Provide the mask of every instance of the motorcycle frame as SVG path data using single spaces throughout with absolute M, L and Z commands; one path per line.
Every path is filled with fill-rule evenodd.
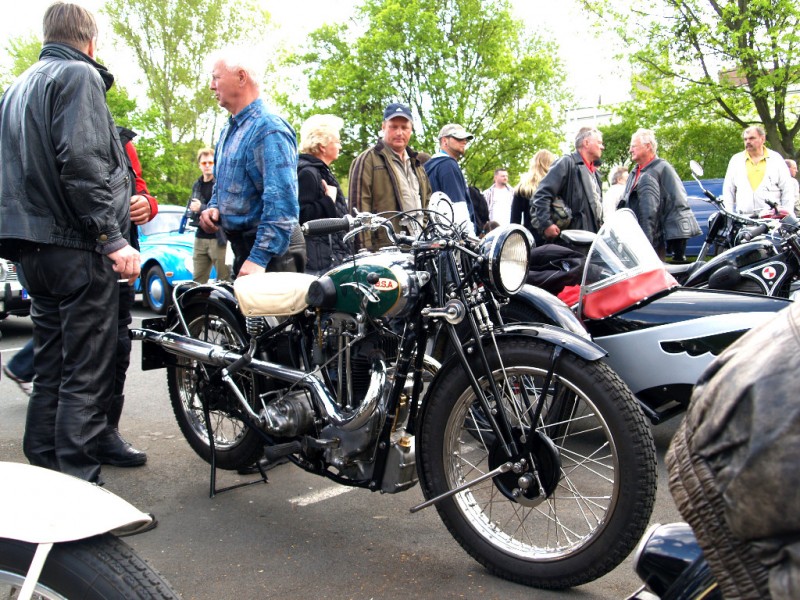
M 380 491 L 390 450 L 390 436 L 397 426 L 398 411 L 409 374 L 414 373 L 406 431 L 413 436 L 424 421 L 426 400 L 446 374 L 456 368 L 463 368 L 469 375 L 470 385 L 489 418 L 492 427 L 508 456 L 516 454 L 511 427 L 503 411 L 498 411 L 496 420 L 478 379 L 491 373 L 486 350 L 495 340 L 513 337 L 534 338 L 553 347 L 544 390 L 552 378 L 562 351 L 571 352 L 588 361 L 600 360 L 607 353 L 587 338 L 569 330 L 542 324 L 524 324 L 502 325 L 498 302 L 488 290 L 470 285 L 475 281 L 475 270 L 464 273 L 453 248 L 442 250 L 436 243 L 425 249 L 424 244 L 414 252 L 416 269 L 446 273 L 435 286 L 431 283 L 423 287 L 404 329 L 394 370 L 394 380 L 385 399 L 385 417 L 374 446 L 374 465 L 369 480 L 355 480 L 342 477 L 326 468 L 319 468 L 292 455 L 288 458 L 301 468 L 348 486 Z M 175 288 L 175 301 L 167 316 L 145 321 L 141 330 L 132 329 L 132 338 L 143 340 L 142 369 L 146 370 L 179 365 L 171 354 L 187 356 L 203 362 L 202 352 L 208 352 L 206 360 L 222 367 L 212 377 L 242 369 L 259 377 L 273 377 L 297 383 L 301 375 L 282 364 L 253 360 L 253 352 L 267 341 L 277 337 L 295 325 L 303 334 L 300 356 L 306 373 L 313 369 L 308 351 L 316 316 L 310 309 L 294 315 L 264 331 L 245 353 L 223 352 L 212 355 L 212 350 L 195 344 L 190 355 L 188 347 L 193 338 L 177 335 L 169 330 L 180 326 L 188 336 L 188 329 L 181 313 L 192 305 L 207 305 L 221 308 L 238 320 L 244 331 L 247 323 L 229 286 L 210 284 L 197 285 L 187 284 Z M 455 352 L 434 377 L 424 398 L 422 394 L 425 354 L 416 350 L 426 348 L 437 320 L 449 337 Z M 470 342 L 462 346 L 455 324 L 425 312 L 424 307 L 440 307 L 455 297 L 467 308 L 463 318 L 470 332 Z M 263 439 L 267 447 L 276 445 L 276 441 L 254 422 L 246 410 L 241 410 L 238 416 Z M 523 388 L 523 401 L 534 416 L 539 414 L 544 397 L 535 408 Z M 494 397 L 501 397 L 494 378 L 488 378 Z M 474 373 L 470 362 L 474 354 L 482 367 Z M 306 434 L 302 443 L 294 447 L 298 452 L 304 443 L 312 443 Z M 173 350 L 161 346 L 166 338 Z M 330 381 L 324 380 L 325 386 L 330 389 Z

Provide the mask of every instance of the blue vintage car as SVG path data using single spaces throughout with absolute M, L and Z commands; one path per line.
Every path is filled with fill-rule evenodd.
M 164 314 L 168 308 L 174 284 L 193 279 L 193 261 L 192 257 L 195 234 L 195 229 L 189 226 L 181 233 L 181 224 L 185 211 L 185 207 L 170 205 L 160 205 L 158 213 L 152 221 L 139 227 L 139 238 L 141 257 L 141 274 L 135 285 L 135 291 L 142 294 L 144 304 L 158 314 Z M 212 268 L 211 279 L 216 279 L 216 270 Z
M 704 200 L 704 196 L 700 187 L 696 181 L 692 180 L 682 182 L 687 193 L 689 204 L 702 230 L 701 234 L 692 238 L 687 242 L 686 253 L 687 256 L 697 256 L 708 231 L 708 220 L 711 215 L 717 212 L 715 206 Z M 723 182 L 725 180 L 721 179 L 711 179 L 701 180 L 703 187 L 718 197 L 721 195 Z

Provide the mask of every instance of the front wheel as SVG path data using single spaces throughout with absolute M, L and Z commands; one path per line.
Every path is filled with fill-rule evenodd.
M 490 400 L 490 413 L 505 412 L 511 428 L 510 439 L 501 439 L 488 426 L 489 420 L 462 368 L 455 368 L 433 385 L 423 416 L 420 445 L 421 479 L 426 499 L 441 495 L 509 462 L 515 464 L 515 471 L 494 476 L 436 504 L 441 518 L 461 546 L 492 573 L 513 581 L 542 588 L 560 589 L 587 583 L 615 569 L 632 550 L 648 524 L 656 493 L 656 457 L 652 433 L 626 385 L 602 361 L 588 362 L 564 350 L 548 389 L 541 389 L 552 358 L 552 346 L 530 339 L 498 340 L 497 351 L 487 349 L 492 375 L 502 395 L 499 402 L 491 398 L 487 376 L 481 377 L 474 359 L 472 367 Z M 533 406 L 543 401 L 543 409 L 536 424 L 525 395 Z
M 49 600 L 72 598 L 82 598 L 88 600 L 105 600 L 111 598 L 137 598 L 168 599 L 179 598 L 165 579 L 134 552 L 126 543 L 110 534 L 105 534 L 86 539 L 54 545 L 47 558 L 38 583 L 34 591 L 34 597 Z M 0 598 L 16 598 L 34 554 L 37 545 L 10 539 L 0 539 Z

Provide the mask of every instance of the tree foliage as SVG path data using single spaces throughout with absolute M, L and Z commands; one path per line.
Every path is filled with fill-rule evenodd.
M 719 178 L 724 177 L 730 157 L 743 149 L 740 127 L 731 122 L 720 119 L 703 121 L 696 118 L 689 121 L 671 122 L 655 119 L 639 111 L 634 101 L 617 108 L 618 120 L 611 125 L 602 127 L 605 148 L 602 161 L 607 165 L 630 165 L 629 147 L 632 134 L 641 127 L 654 130 L 658 144 L 658 155 L 671 163 L 683 180 L 691 178 L 689 160 L 695 160 L 704 166 L 705 176 L 711 178 Z
M 4 88 L 37 61 L 42 47 L 42 42 L 38 35 L 29 34 L 11 38 L 5 48 L 11 59 L 11 65 L 7 72 L 0 74 L 0 79 L 3 83 Z M 136 130 L 140 127 L 141 121 L 137 112 L 137 103 L 118 82 L 107 93 L 106 97 L 109 109 L 116 123 L 121 126 Z M 97 56 L 98 62 L 103 63 L 102 57 Z
M 385 105 L 397 101 L 410 105 L 416 117 L 413 148 L 433 152 L 437 150 L 436 134 L 445 123 L 459 123 L 476 136 L 461 164 L 470 183 L 485 187 L 491 184 L 494 168 L 506 167 L 513 176 L 526 170 L 529 159 L 540 148 L 556 149 L 560 140 L 558 106 L 567 99 L 563 87 L 564 80 L 555 45 L 526 30 L 511 17 L 507 0 L 365 0 L 357 9 L 356 19 L 349 25 L 325 26 L 312 33 L 306 50 L 289 58 L 289 63 L 302 66 L 307 78 L 310 103 L 292 104 L 284 97 L 284 105 L 296 123 L 313 113 L 332 112 L 345 119 L 342 156 L 332 165 L 339 175 L 345 175 L 354 157 L 376 141 Z
M 722 121 L 732 124 L 727 130 L 736 135 L 737 150 L 741 150 L 741 130 L 752 124 L 762 124 L 767 134 L 768 145 L 787 157 L 797 157 L 796 137 L 800 128 L 800 98 L 796 95 L 800 78 L 800 6 L 789 0 L 657 0 L 651 3 L 635 3 L 630 11 L 610 0 L 588 2 L 584 0 L 587 9 L 600 10 L 600 16 L 616 18 L 619 32 L 630 45 L 635 72 L 632 96 L 638 111 L 664 125 L 692 127 L 701 141 L 699 125 L 713 126 L 717 132 L 725 131 Z
M 37 61 L 42 46 L 41 39 L 33 33 L 11 38 L 7 43 L 4 48 L 10 59 L 10 66 L 0 74 L 0 88 L 4 89 L 9 85 L 30 66 Z
M 108 15 L 114 32 L 133 53 L 145 79 L 145 93 L 151 104 L 142 119 L 147 136 L 137 140 L 137 147 L 147 161 L 148 171 L 146 178 L 161 202 L 183 203 L 189 195 L 192 181 L 197 175 L 193 157 L 196 149 L 205 144 L 202 139 L 213 139 L 218 109 L 209 89 L 205 59 L 210 52 L 225 44 L 233 43 L 244 38 L 247 31 L 263 31 L 268 21 L 266 13 L 246 3 L 235 3 L 231 0 L 115 0 L 104 5 L 103 11 Z

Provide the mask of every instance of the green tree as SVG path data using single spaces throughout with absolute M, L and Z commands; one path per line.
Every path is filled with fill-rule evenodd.
M 0 74 L 0 88 L 4 89 L 9 85 L 30 66 L 37 61 L 42 44 L 40 38 L 32 33 L 12 38 L 11 38 L 3 48 L 11 60 L 11 65 Z
M 235 3 L 231 0 L 116 0 L 106 4 L 102 10 L 109 16 L 113 30 L 123 43 L 132 50 L 144 75 L 146 95 L 151 104 L 144 117 L 147 135 L 136 142 L 149 162 L 148 182 L 161 201 L 180 204 L 187 200 L 195 174 L 194 151 L 204 144 L 203 137 L 213 138 L 218 108 L 209 90 L 205 59 L 208 54 L 222 45 L 244 40 L 246 32 L 263 32 L 268 22 L 268 14 L 251 4 Z
M 658 144 L 658 155 L 672 164 L 682 179 L 687 180 L 691 177 L 689 161 L 694 159 L 704 166 L 705 177 L 712 178 L 724 177 L 730 157 L 743 149 L 740 128 L 732 122 L 720 119 L 670 121 L 662 118 L 654 119 L 640 111 L 637 103 L 633 101 L 616 108 L 618 120 L 611 125 L 602 127 L 605 149 L 603 155 L 603 162 L 608 165 L 630 164 L 629 146 L 632 134 L 639 128 L 646 128 L 654 130 Z
M 31 33 L 10 39 L 5 49 L 11 59 L 11 65 L 7 72 L 0 73 L 0 79 L 3 83 L 3 89 L 37 61 L 42 47 L 41 39 L 36 35 Z M 130 97 L 126 90 L 117 83 L 107 92 L 107 100 L 110 111 L 115 121 L 118 125 L 137 130 L 141 125 L 141 120 L 138 114 L 136 101 Z M 98 56 L 98 62 L 102 63 L 102 59 Z
M 800 6 L 789 0 L 658 0 L 648 4 L 636 3 L 633 11 L 611 0 L 583 0 L 587 9 L 596 10 L 604 19 L 615 18 L 619 32 L 631 49 L 634 68 L 633 101 L 640 114 L 645 114 L 663 124 L 688 126 L 703 123 L 718 124 L 723 120 L 733 123 L 739 148 L 741 129 L 752 124 L 762 124 L 766 130 L 768 145 L 788 157 L 797 157 L 795 138 L 800 130 L 800 100 L 796 93 L 800 77 Z
M 312 33 L 307 51 L 290 57 L 289 63 L 302 66 L 307 77 L 310 103 L 293 104 L 283 97 L 284 107 L 296 122 L 316 112 L 333 112 L 345 120 L 342 155 L 332 166 L 340 176 L 345 176 L 354 157 L 376 141 L 384 107 L 395 100 L 410 105 L 417 118 L 413 147 L 431 152 L 437 149 L 436 135 L 443 124 L 457 122 L 476 135 L 461 164 L 470 183 L 488 188 L 495 168 L 506 167 L 514 177 L 525 170 L 532 155 L 541 148 L 557 148 L 561 137 L 559 105 L 568 100 L 555 44 L 533 33 L 512 18 L 507 0 L 366 0 L 357 8 L 355 20 L 348 25 L 326 26 Z

